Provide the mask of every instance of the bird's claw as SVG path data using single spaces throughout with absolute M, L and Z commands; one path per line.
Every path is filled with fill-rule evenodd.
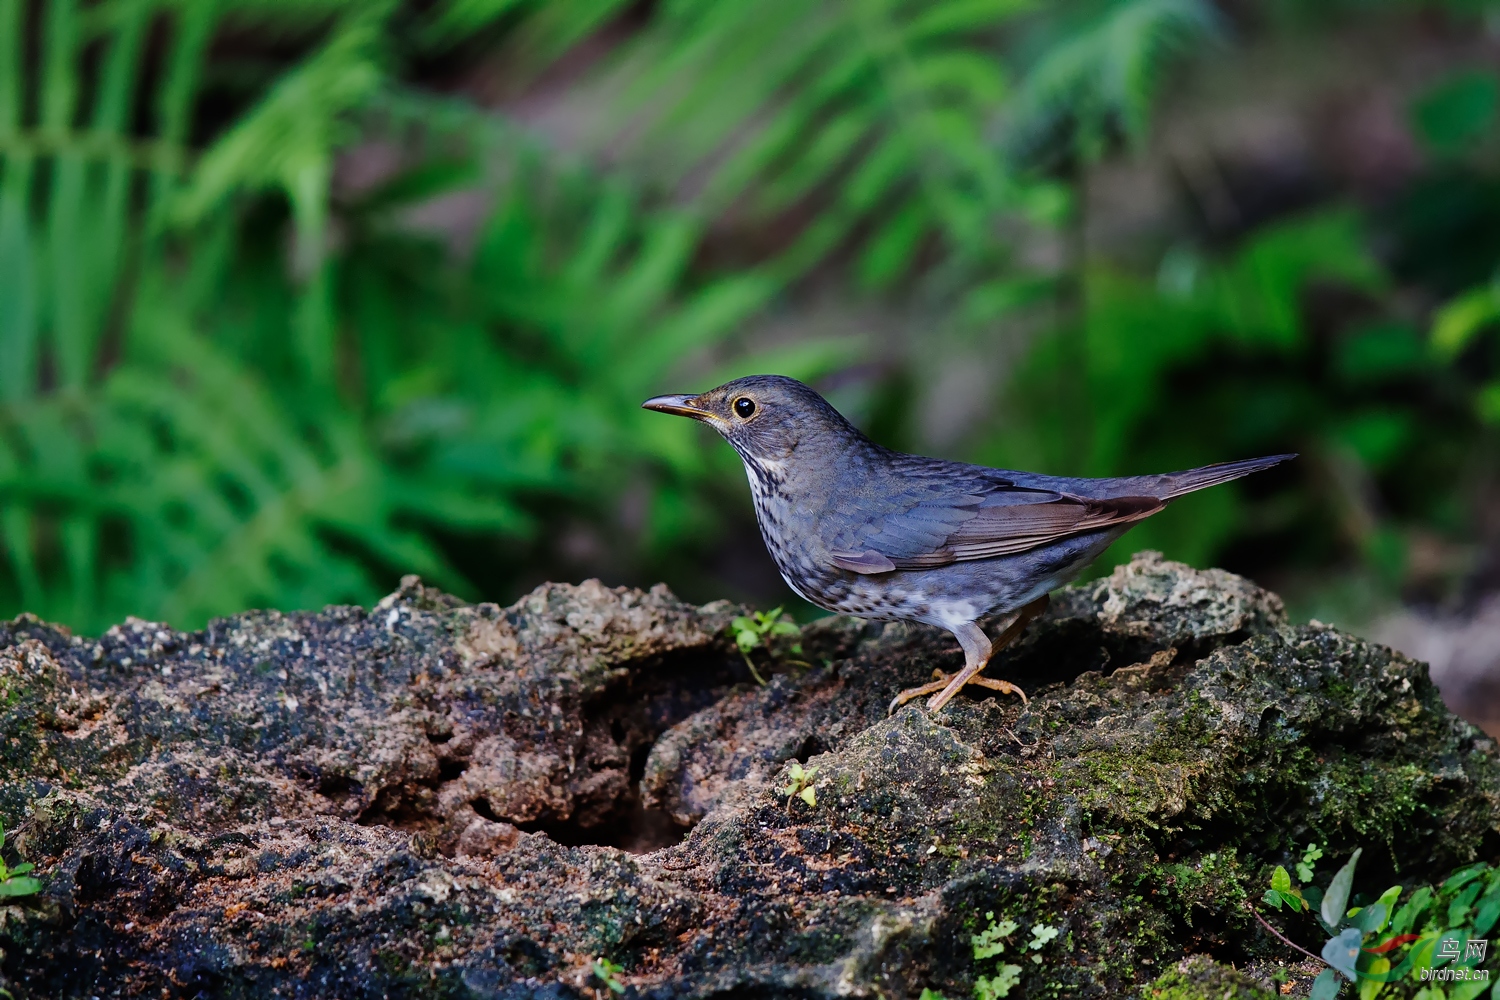
M 888 707 L 888 715 L 893 714 L 901 705 L 924 695 L 933 694 L 934 698 L 929 701 L 928 707 L 930 711 L 940 711 L 945 704 L 933 704 L 937 697 L 947 686 L 953 675 L 944 675 L 937 671 L 933 671 L 937 679 L 926 684 L 904 690 L 897 694 Z M 1023 705 L 1029 705 L 1029 700 L 1025 692 L 1019 687 L 1005 680 L 988 678 L 981 675 L 975 675 L 967 680 L 965 686 L 980 686 L 1005 694 L 1015 694 L 1021 698 Z
M 966 686 L 975 685 L 991 689 L 1006 694 L 1014 694 L 1020 697 L 1024 706 L 1029 705 L 1029 699 L 1024 691 L 1020 687 L 1002 679 L 993 679 L 982 676 L 975 676 L 968 681 Z
M 938 671 L 933 671 L 937 679 L 929 683 L 901 691 L 893 699 L 888 708 L 888 715 L 892 715 L 903 704 L 921 696 L 941 691 L 947 684 L 951 676 L 942 674 Z

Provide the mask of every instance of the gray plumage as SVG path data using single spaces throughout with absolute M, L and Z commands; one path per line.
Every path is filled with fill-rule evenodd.
M 872 443 L 809 386 L 782 376 L 750 376 L 695 396 L 661 396 L 642 404 L 649 409 L 693 417 L 711 425 L 736 449 L 746 468 L 762 536 L 785 581 L 800 595 L 821 608 L 872 619 L 921 621 L 955 632 L 971 661 L 988 659 L 989 649 L 977 651 L 976 620 L 1026 607 L 1075 577 L 1131 525 L 1159 511 L 1173 498 L 1273 466 L 1293 456 L 1279 455 L 1166 474 L 1100 479 L 1054 477 L 901 454 Z

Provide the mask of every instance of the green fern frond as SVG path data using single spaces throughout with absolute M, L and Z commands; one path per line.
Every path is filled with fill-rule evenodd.
M 258 605 L 286 605 L 300 594 L 316 602 L 373 600 L 382 590 L 371 563 L 410 569 L 457 590 L 464 583 L 424 537 L 400 526 L 405 516 L 453 512 L 452 485 L 434 499 L 427 485 L 401 481 L 359 427 L 335 416 L 322 426 L 317 447 L 310 444 L 280 403 L 249 374 L 165 312 L 148 307 L 138 322 L 157 326 L 134 341 L 131 357 L 108 375 L 96 400 L 58 399 L 30 408 L 9 436 L 24 443 L 24 463 L 12 451 L 0 468 L 0 492 L 12 514 L 3 525 L 8 555 L 29 608 L 92 628 L 143 608 L 178 625 L 198 626 L 210 616 Z M 54 521 L 69 564 L 48 580 L 35 561 L 37 517 Z M 111 532 L 128 546 L 126 562 L 100 566 L 100 547 Z M 84 606 L 78 595 L 101 591 L 102 604 Z
M 321 253 L 321 248 L 305 245 L 321 239 L 326 213 L 326 193 L 334 152 L 354 135 L 347 116 L 377 92 L 384 75 L 381 67 L 382 29 L 394 3 L 359 5 L 320 49 L 276 83 L 264 99 L 204 153 L 173 211 L 177 220 L 186 224 L 200 220 L 234 191 L 274 187 L 284 192 L 293 206 L 304 253 Z
M 999 216 L 1021 206 L 1020 183 L 996 154 L 989 131 L 1012 87 L 997 46 L 997 36 L 1022 15 L 1026 5 L 1008 0 L 945 0 L 936 4 L 865 0 L 833 5 L 806 0 L 776 0 L 768 6 L 691 2 L 667 6 L 635 47 L 626 53 L 607 86 L 625 95 L 625 109 L 611 111 L 613 120 L 623 122 L 645 167 L 708 218 L 732 211 L 765 221 L 816 199 L 821 207 L 775 267 L 782 278 L 799 275 L 862 231 L 859 272 L 871 286 L 881 287 L 911 274 L 918 249 L 934 238 L 957 252 L 986 252 Z
M 1023 163 L 1048 156 L 1047 143 L 1061 141 L 1069 155 L 1080 155 L 1086 160 L 1096 160 L 1109 140 L 1119 135 L 1137 142 L 1144 137 L 1155 92 L 1173 57 L 1197 43 L 1216 37 L 1221 29 L 1220 16 L 1207 0 L 1116 0 L 1053 40 L 1025 77 L 1010 117 L 1009 145 Z
M 851 343 L 827 338 L 750 354 L 737 334 L 816 267 L 861 290 L 941 298 L 964 323 L 983 324 L 1045 292 L 1047 279 L 1010 261 L 1007 232 L 1066 212 L 1067 191 L 1006 150 L 1036 122 L 1066 121 L 1076 131 L 1140 128 L 1165 53 L 1205 30 L 1206 0 L 1141 0 L 1040 9 L 1021 0 L 768 0 L 760 5 L 684 0 L 661 5 L 584 87 L 604 109 L 598 135 L 627 167 L 589 167 L 472 100 L 423 94 L 398 82 L 403 56 L 483 38 L 515 56 L 523 79 L 625 11 L 623 0 L 448 0 L 418 10 L 387 0 L 44 0 L 0 0 L 0 604 L 97 629 L 129 612 L 189 625 L 242 608 L 372 600 L 399 572 L 418 571 L 455 590 L 467 587 L 441 547 L 456 534 L 522 537 L 564 502 L 612 531 L 629 521 L 645 549 L 699 535 L 716 517 L 701 488 L 733 458 L 707 449 L 692 426 L 640 413 L 638 401 L 692 372 L 727 378 L 749 364 L 809 377 L 848 363 Z M 296 54 L 217 135 L 195 135 L 206 54 L 223 25 L 262 32 Z M 419 232 L 410 210 L 449 194 L 484 205 L 470 255 Z M 370 191 L 332 193 L 339 152 L 363 138 L 385 140 L 402 162 Z M 1014 53 L 1038 22 L 1071 25 L 1070 40 L 1017 85 Z M 720 270 L 705 264 L 707 241 L 743 230 L 788 234 Z
M 434 6 L 420 33 L 421 42 L 429 46 L 453 45 L 484 33 L 499 22 L 511 22 L 511 29 L 501 43 L 499 58 L 518 82 L 532 78 L 628 8 L 628 0 L 547 0 L 449 0 Z
M 425 40 L 430 44 L 449 43 L 472 35 L 487 28 L 504 17 L 511 16 L 521 9 L 530 5 L 524 0 L 451 0 L 438 6 L 425 29 Z

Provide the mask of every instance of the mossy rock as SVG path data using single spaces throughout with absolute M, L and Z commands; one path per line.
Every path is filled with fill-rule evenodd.
M 411 579 L 373 610 L 333 608 L 317 614 L 246 613 L 190 635 L 135 620 L 88 641 L 28 618 L 0 627 L 0 814 L 19 830 L 9 845 L 39 864 L 47 889 L 2 911 L 3 986 L 17 996 L 586 997 L 621 985 L 627 996 L 964 996 L 1008 966 L 1015 997 L 1262 997 L 1265 988 L 1228 966 L 1293 959 L 1248 914 L 1270 871 L 1316 840 L 1332 862 L 1363 846 L 1362 880 L 1431 879 L 1470 859 L 1500 860 L 1500 770 L 1491 741 L 1446 711 L 1421 664 L 1332 628 L 1289 625 L 1276 597 L 1222 571 L 1197 571 L 1146 553 L 1105 580 L 1071 589 L 988 671 L 1027 687 L 1032 700 L 962 695 L 937 717 L 912 704 L 887 717 L 891 695 L 961 661 L 951 636 L 925 627 L 827 619 L 803 630 L 801 664 L 780 662 L 769 685 L 756 686 L 723 629 L 739 610 L 722 603 L 693 609 L 665 592 L 548 584 L 509 608 L 464 605 Z M 792 762 L 811 772 L 812 803 L 793 793 Z
M 1276 1000 L 1277 995 L 1264 984 L 1239 971 L 1221 964 L 1204 955 L 1194 955 L 1183 960 L 1175 968 L 1152 983 L 1145 991 L 1146 1000 Z

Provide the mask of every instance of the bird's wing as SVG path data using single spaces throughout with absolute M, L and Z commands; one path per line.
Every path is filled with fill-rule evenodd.
M 1158 497 L 1140 496 L 1092 499 L 1057 492 L 994 484 L 988 490 L 955 494 L 927 500 L 863 521 L 856 530 L 842 532 L 831 547 L 833 564 L 852 572 L 869 575 L 901 569 L 933 568 L 961 561 L 985 559 L 1022 552 L 1069 536 L 1129 524 L 1158 512 L 1165 505 Z
M 855 499 L 840 531 L 828 542 L 834 564 L 862 575 L 933 567 L 1024 552 L 1070 536 L 1128 525 L 1153 515 L 1177 497 L 1275 466 L 1295 456 L 1281 455 L 1218 464 L 1164 475 L 1108 479 L 1066 479 L 1005 471 L 892 453 L 888 459 L 895 476 L 877 486 L 878 499 Z

